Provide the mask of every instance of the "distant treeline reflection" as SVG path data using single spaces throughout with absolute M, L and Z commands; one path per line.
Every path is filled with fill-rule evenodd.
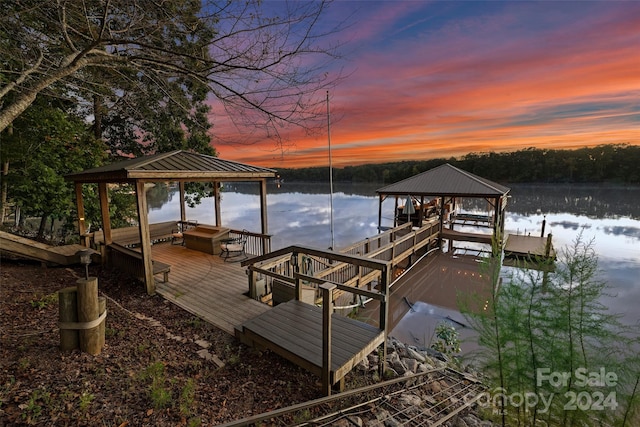
M 436 167 L 444 163 L 448 163 L 467 171 L 498 182 L 511 183 L 600 183 L 604 182 L 628 184 L 640 184 L 640 145 L 616 144 L 584 148 L 573 150 L 556 150 L 529 148 L 513 152 L 501 153 L 471 153 L 459 158 L 437 159 L 351 166 L 333 169 L 333 177 L 335 181 L 393 183 Z M 278 169 L 281 176 L 285 181 L 328 182 L 328 166 L 296 169 Z

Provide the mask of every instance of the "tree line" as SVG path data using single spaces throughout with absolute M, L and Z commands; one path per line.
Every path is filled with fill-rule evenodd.
M 457 158 L 441 158 L 417 161 L 406 161 L 333 168 L 333 179 L 337 181 L 352 182 L 376 182 L 388 184 L 402 180 L 447 163 L 469 172 L 497 182 L 512 183 L 601 183 L 640 184 L 640 146 L 627 144 L 609 144 L 570 150 L 527 148 L 519 151 L 499 153 L 495 152 L 473 153 Z M 280 176 L 285 180 L 319 182 L 329 181 L 329 167 L 309 167 L 311 168 L 279 169 Z

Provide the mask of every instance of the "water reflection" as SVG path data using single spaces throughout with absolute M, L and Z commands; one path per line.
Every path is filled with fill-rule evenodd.
M 545 234 L 552 233 L 555 247 L 559 252 L 574 241 L 579 232 L 585 241 L 593 240 L 594 249 L 598 256 L 602 279 L 610 284 L 616 297 L 606 297 L 602 300 L 616 313 L 621 313 L 626 323 L 633 324 L 640 321 L 640 282 L 640 193 L 638 187 L 537 186 L 513 186 L 507 210 L 505 231 L 512 233 L 539 235 L 546 220 Z M 325 249 L 331 245 L 328 184 L 287 183 L 278 188 L 274 185 L 268 185 L 268 215 L 269 233 L 273 235 L 272 246 L 275 250 L 296 243 Z M 333 197 L 335 246 L 339 248 L 376 234 L 378 222 L 378 199 L 375 193 L 380 184 L 345 185 L 337 183 Z M 260 217 L 259 185 L 255 184 L 225 184 L 221 204 L 222 223 L 232 228 L 259 231 Z M 158 192 L 166 201 L 159 209 L 151 208 L 149 215 L 150 223 L 175 220 L 180 217 L 179 198 L 173 188 L 166 193 Z M 204 223 L 215 223 L 213 200 L 205 198 L 200 206 L 187 209 L 187 218 Z M 394 200 L 390 199 L 383 203 L 383 226 L 392 224 Z M 448 308 L 425 293 L 424 297 L 410 299 L 413 304 L 423 303 L 444 309 Z M 465 209 L 486 210 L 486 202 L 477 203 L 465 202 Z

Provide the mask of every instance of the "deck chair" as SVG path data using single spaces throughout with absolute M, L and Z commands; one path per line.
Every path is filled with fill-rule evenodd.
M 172 231 L 171 244 L 180 244 L 184 246 L 184 237 L 183 235 L 184 231 L 197 226 L 197 220 L 195 221 L 178 221 L 177 228 L 173 229 Z
M 221 251 L 219 256 L 224 259 L 225 262 L 237 261 L 241 261 L 248 258 L 245 251 L 245 247 L 247 238 L 247 230 L 243 230 L 240 237 L 235 238 L 223 239 L 220 245 Z

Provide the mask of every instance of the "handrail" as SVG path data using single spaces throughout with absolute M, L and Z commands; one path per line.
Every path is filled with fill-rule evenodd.
M 386 301 L 386 296 L 380 292 L 376 291 L 370 291 L 365 289 L 357 288 L 343 284 L 324 280 L 311 276 L 295 273 L 295 278 L 305 280 L 319 284 L 325 283 L 329 283 L 336 286 L 337 289 L 347 292 L 353 293 L 359 295 L 365 296 L 379 301 Z
M 271 247 L 271 235 L 252 232 L 245 230 L 230 229 L 229 233 L 231 237 L 246 237 L 245 252 L 252 255 L 260 255 L 269 254 Z
M 386 232 L 386 238 L 369 240 L 369 253 L 358 254 L 344 253 L 345 250 L 337 251 L 327 250 L 304 246 L 291 246 L 243 261 L 241 265 L 248 268 L 250 293 L 253 298 L 258 299 L 257 291 L 252 291 L 260 276 L 266 280 L 265 287 L 267 294 L 274 280 L 294 285 L 301 280 L 312 283 L 316 289 L 316 299 L 320 296 L 317 284 L 327 282 L 339 284 L 349 287 L 364 287 L 379 279 L 379 262 L 390 263 L 390 269 L 436 239 L 439 231 L 439 221 L 424 222 L 423 227 L 410 231 L 407 224 Z M 390 242 L 381 247 L 377 247 L 379 241 L 389 238 Z M 335 292 L 343 293 L 348 291 L 340 287 Z M 296 276 L 297 272 L 306 277 Z M 366 239 L 359 243 L 367 243 Z M 351 249 L 358 245 L 351 245 Z

